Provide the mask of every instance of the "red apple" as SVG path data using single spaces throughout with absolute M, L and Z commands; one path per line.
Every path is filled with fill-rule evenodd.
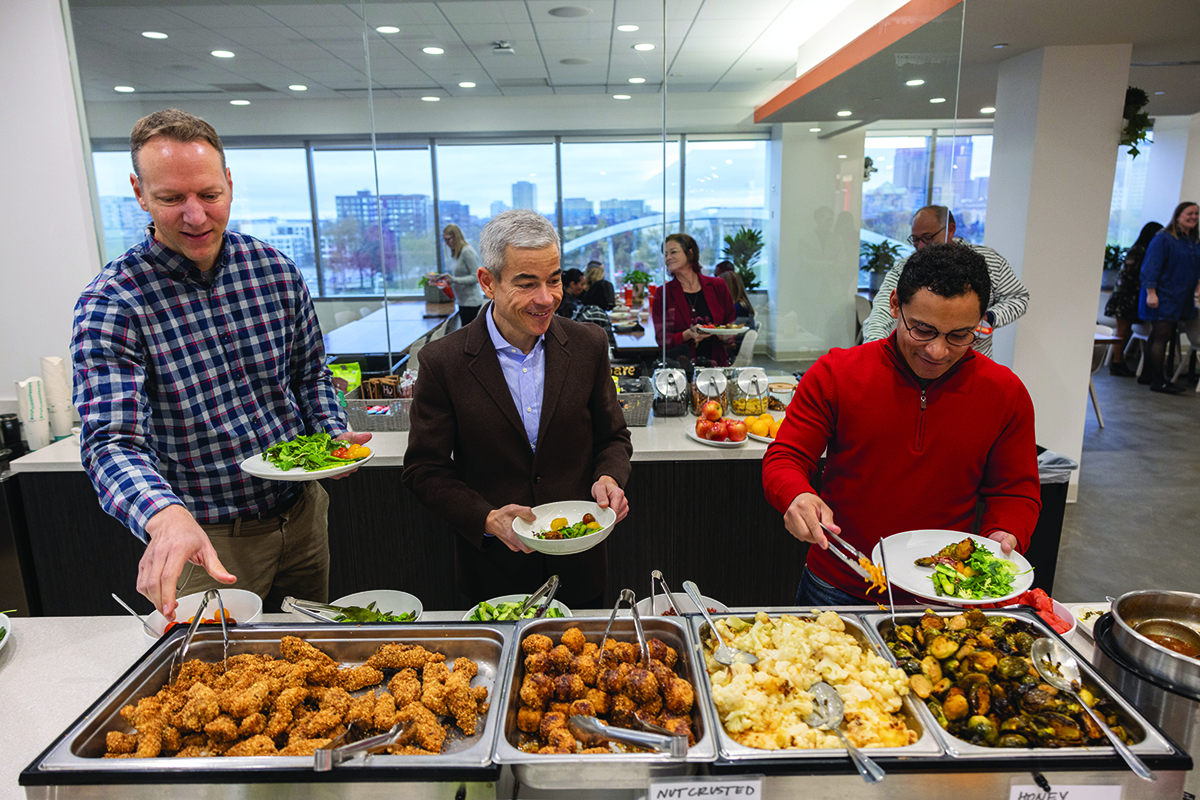
M 728 433 L 726 423 L 722 420 L 718 420 L 713 423 L 708 435 L 709 440 L 716 442 L 723 442 L 727 439 Z
M 707 439 L 714 423 L 710 420 L 705 418 L 701 418 L 696 421 L 695 432 L 698 438 L 703 439 Z
M 741 420 L 729 420 L 726 425 L 729 440 L 733 442 L 740 442 L 745 440 L 747 433 L 747 426 L 745 422 Z
M 721 419 L 723 410 L 719 402 L 715 400 L 707 400 L 701 407 L 701 416 L 707 419 L 715 422 Z

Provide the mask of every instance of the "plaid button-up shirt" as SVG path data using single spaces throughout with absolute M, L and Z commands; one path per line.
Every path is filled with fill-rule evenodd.
M 227 230 L 214 285 L 206 287 L 195 264 L 158 243 L 149 229 L 146 240 L 106 266 L 84 292 L 76 305 L 73 338 L 74 400 L 82 419 L 82 461 L 105 510 L 146 541 L 145 525 L 154 514 L 172 504 L 183 504 L 199 522 L 221 522 L 270 509 L 289 492 L 287 484 L 254 478 L 240 471 L 238 463 L 273 444 L 303 434 L 326 431 L 335 436 L 348 429 L 326 366 L 324 348 L 312 301 L 300 272 L 285 255 L 251 237 Z

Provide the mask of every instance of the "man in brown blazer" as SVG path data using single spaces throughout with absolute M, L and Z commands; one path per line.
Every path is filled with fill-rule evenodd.
M 532 592 L 553 573 L 562 579 L 558 597 L 569 605 L 585 607 L 602 605 L 607 572 L 607 542 L 574 556 L 551 556 L 529 551 L 511 530 L 514 517 L 534 521 L 530 508 L 547 502 L 589 498 L 616 511 L 618 521 L 628 513 L 623 487 L 629 475 L 632 446 L 612 381 L 605 334 L 598 326 L 574 322 L 554 314 L 563 296 L 557 231 L 545 218 L 528 210 L 514 210 L 495 217 L 481 233 L 479 281 L 491 303 L 471 324 L 421 349 L 402 482 L 455 528 L 456 584 L 471 603 L 503 594 Z

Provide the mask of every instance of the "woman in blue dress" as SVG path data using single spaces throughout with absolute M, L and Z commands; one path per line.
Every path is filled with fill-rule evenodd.
M 1178 320 L 1191 320 L 1197 316 L 1197 287 L 1200 280 L 1200 238 L 1197 233 L 1200 220 L 1200 206 L 1193 202 L 1183 202 L 1177 206 L 1169 226 L 1161 231 L 1152 239 L 1141 268 L 1141 291 L 1139 299 L 1139 316 L 1151 326 L 1145 370 L 1148 374 L 1152 391 L 1170 394 L 1181 394 L 1184 389 L 1166 381 L 1164 374 L 1164 363 L 1167 344 L 1176 334 Z

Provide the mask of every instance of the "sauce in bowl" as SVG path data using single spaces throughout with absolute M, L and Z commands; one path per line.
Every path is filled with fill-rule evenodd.
M 1160 634 L 1149 633 L 1142 636 L 1159 645 L 1183 656 L 1195 659 L 1200 657 L 1200 651 L 1189 643 L 1177 638 Z

